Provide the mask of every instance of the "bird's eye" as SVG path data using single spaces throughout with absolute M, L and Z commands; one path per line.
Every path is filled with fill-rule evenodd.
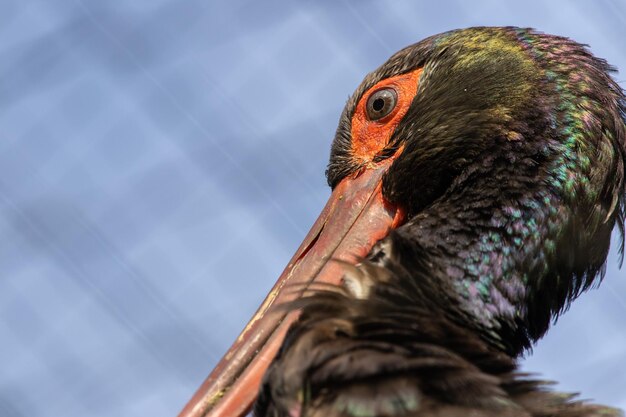
M 368 99 L 366 109 L 368 118 L 373 121 L 378 120 L 388 115 L 396 107 L 397 99 L 397 92 L 392 88 L 383 88 L 373 93 Z

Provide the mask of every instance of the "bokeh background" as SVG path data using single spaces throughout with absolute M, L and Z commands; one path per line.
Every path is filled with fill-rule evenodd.
M 279 274 L 330 194 L 323 174 L 336 124 L 345 100 L 367 72 L 373 70 L 398 49 L 434 33 L 474 25 L 508 25 L 531 26 L 588 43 L 595 53 L 626 71 L 626 3 L 622 0 L 570 1 L 264 1 L 144 0 L 122 1 L 54 0 L 0 0 L 0 417 L 149 416 L 174 417 L 235 338 Z M 560 382 L 559 388 L 626 409 L 626 274 L 617 268 L 617 254 L 613 250 L 603 286 L 582 296 L 522 364 L 524 368 Z

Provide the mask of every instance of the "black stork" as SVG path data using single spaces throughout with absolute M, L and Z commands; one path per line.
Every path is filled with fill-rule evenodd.
M 618 410 L 587 404 L 549 390 L 546 384 L 516 372 L 515 358 L 545 333 L 550 324 L 572 300 L 602 277 L 614 225 L 622 231 L 625 213 L 626 101 L 620 86 L 610 78 L 611 67 L 575 41 L 527 29 L 483 27 L 452 31 L 427 38 L 400 51 L 366 77 L 346 104 L 335 136 L 326 175 L 333 192 L 326 207 L 259 310 L 180 416 L 242 416 L 259 395 L 253 410 L 258 417 L 495 416 L 619 416 Z

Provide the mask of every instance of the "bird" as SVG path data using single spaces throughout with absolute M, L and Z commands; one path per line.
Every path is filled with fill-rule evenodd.
M 440 33 L 404 48 L 365 78 L 345 105 L 332 145 L 326 176 L 333 193 L 326 207 L 263 305 L 181 415 L 242 415 L 257 396 L 253 415 L 260 417 L 352 417 L 545 416 L 570 417 L 622 415 L 617 409 L 591 404 L 552 390 L 550 384 L 518 370 L 516 359 L 533 345 L 580 294 L 602 280 L 613 228 L 620 230 L 622 257 L 626 200 L 626 96 L 611 74 L 616 70 L 586 47 L 568 38 L 519 27 L 476 27 Z

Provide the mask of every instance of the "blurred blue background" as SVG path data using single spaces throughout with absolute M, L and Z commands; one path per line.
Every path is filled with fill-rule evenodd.
M 363 77 L 399 48 L 444 30 L 475 25 L 526 25 L 591 44 L 593 52 L 626 71 L 626 3 L 622 1 L 326 1 L 176 1 L 0 0 L 0 374 L 0 417 L 175 416 L 234 339 L 280 273 L 329 196 L 323 172 L 342 105 Z M 559 389 L 582 392 L 583 397 L 626 409 L 626 273 L 617 269 L 617 256 L 613 251 L 602 287 L 581 297 L 524 362 L 524 368 L 560 382 Z

